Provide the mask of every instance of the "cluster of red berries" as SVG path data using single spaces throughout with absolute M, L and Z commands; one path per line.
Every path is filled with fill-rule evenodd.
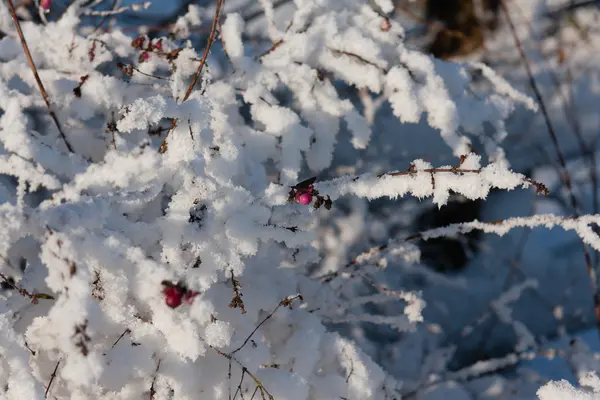
M 313 197 L 316 198 L 313 205 L 315 209 L 319 208 L 323 204 L 327 210 L 331 209 L 332 202 L 329 196 L 325 197 L 319 195 L 319 192 L 315 189 L 313 185 L 317 177 L 313 177 L 299 183 L 291 187 L 288 198 L 288 202 L 296 202 L 303 205 L 308 205 L 313 201 Z
M 165 297 L 165 301 L 166 305 L 172 308 L 176 308 L 182 304 L 185 301 L 186 304 L 191 304 L 193 300 L 199 293 L 195 291 L 189 289 L 181 282 L 174 284 L 171 282 L 166 280 L 162 282 L 163 287 L 164 287 L 162 292 Z

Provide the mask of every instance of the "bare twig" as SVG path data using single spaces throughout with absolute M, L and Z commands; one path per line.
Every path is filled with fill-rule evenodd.
M 597 192 L 598 181 L 596 169 L 596 161 L 594 149 L 596 147 L 586 145 L 582 132 L 581 124 L 577 118 L 576 106 L 573 88 L 573 77 L 568 62 L 568 58 L 563 61 L 568 85 L 570 101 L 567 100 L 562 91 L 560 81 L 557 75 L 553 69 L 547 69 L 555 89 L 555 91 L 561 100 L 561 105 L 566 118 L 571 127 L 576 138 L 582 155 L 587 158 L 590 165 L 590 169 L 589 173 L 592 186 L 593 207 L 594 213 L 598 213 L 598 190 Z M 528 18 L 526 21 L 529 27 L 531 32 L 535 31 L 530 20 Z M 514 3 L 514 6 L 519 9 L 522 14 L 523 12 L 518 3 Z M 562 46 L 562 38 L 559 34 L 559 45 Z M 538 46 L 540 52 L 542 52 L 541 46 Z
M 12 18 L 16 28 L 25 54 L 28 62 L 43 98 L 45 102 L 50 115 L 54 122 L 58 130 L 60 136 L 64 142 L 69 152 L 73 153 L 73 149 L 66 137 L 61 127 L 55 112 L 53 111 L 49 97 L 44 87 L 30 52 L 26 41 L 22 31 L 20 23 L 16 14 L 16 11 L 14 6 L 12 0 L 7 0 Z
M 243 400 L 243 394 L 242 385 L 246 371 L 247 371 L 245 367 L 244 369 L 243 367 L 241 377 L 237 388 L 235 394 L 234 392 L 233 400 L 235 400 L 237 396 L 238 392 L 239 393 L 242 400 Z
M 518 51 L 526 70 L 530 85 L 539 104 L 554 148 L 562 171 L 561 178 L 568 192 L 570 202 L 576 216 L 579 216 L 579 206 L 572 187 L 570 176 L 568 171 L 563 153 L 558 142 L 557 136 L 554 129 L 543 99 L 535 81 L 531 67 L 515 28 L 506 4 L 504 0 L 500 0 L 500 5 L 505 16 Z M 600 295 L 597 282 L 596 272 L 592 264 L 590 253 L 586 245 L 582 242 L 587 273 L 593 293 L 593 305 L 595 314 L 598 333 L 600 334 Z
M 154 388 L 156 380 L 156 376 L 158 372 L 161 362 L 161 361 L 159 358 L 155 371 L 155 375 L 154 375 L 150 389 L 150 393 L 149 398 L 151 400 L 153 400 L 156 392 Z
M 127 334 L 131 332 L 129 328 L 126 328 L 124 331 L 113 344 L 112 343 L 111 349 L 115 347 L 118 342 Z
M 220 13 L 224 0 L 218 0 L 212 25 L 208 40 L 198 68 L 195 73 L 190 84 L 187 89 L 182 101 L 183 102 L 187 100 L 191 94 L 202 71 L 211 48 L 214 42 L 215 36 L 219 23 Z M 163 153 L 167 151 L 167 139 L 169 135 L 177 125 L 177 119 L 173 119 L 172 123 L 159 148 L 159 153 Z
M 283 300 L 263 319 L 247 337 L 241 345 L 229 354 L 233 355 L 242 349 L 248 342 L 257 330 L 272 317 L 279 308 L 283 306 L 290 306 L 294 300 L 298 299 L 302 300 L 302 295 L 297 295 L 292 297 L 287 297 Z
M 201 337 L 201 340 L 205 343 L 214 351 L 231 362 L 232 361 L 236 363 L 245 373 L 252 378 L 256 385 L 255 394 L 260 391 L 262 399 L 264 400 L 266 395 L 269 400 L 274 400 L 274 397 L 270 393 L 263 385 L 261 381 L 252 373 L 231 353 L 226 353 L 207 343 Z M 251 397 L 254 398 L 254 395 Z
M 256 58 L 259 59 L 269 54 L 275 50 L 284 43 L 284 40 L 282 39 L 275 41 L 270 48 L 269 48 L 262 53 L 257 56 Z
M 56 365 L 52 373 L 48 384 L 45 391 L 44 398 L 47 398 L 50 388 L 56 376 L 58 368 L 60 364 L 61 360 L 59 360 L 56 364 Z
M 364 57 L 352 52 L 339 50 L 335 49 L 329 49 L 333 54 L 340 55 L 344 55 L 357 60 L 365 64 L 370 65 L 378 69 L 382 74 L 386 74 L 388 71 L 387 69 L 380 66 L 375 63 L 364 58 Z
M 198 68 L 196 72 L 193 77 L 192 81 L 189 86 L 183 99 L 185 102 L 189 97 L 196 84 L 199 77 L 201 73 L 211 48 L 212 47 L 219 22 L 221 8 L 223 4 L 224 0 L 218 0 L 217 2 L 215 14 L 206 47 L 201 60 Z

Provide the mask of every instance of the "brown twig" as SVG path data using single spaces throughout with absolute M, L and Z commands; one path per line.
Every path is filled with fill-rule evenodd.
M 73 149 L 66 137 L 60 125 L 59 121 L 55 112 L 53 111 L 49 97 L 44 87 L 30 52 L 19 22 L 12 0 L 7 0 L 12 18 L 16 28 L 25 54 L 30 68 L 32 70 L 33 74 L 50 115 L 54 122 L 58 130 L 60 136 L 64 142 L 69 152 L 74 153 Z
M 185 102 L 189 97 L 196 84 L 199 77 L 201 73 L 211 48 L 213 44 L 219 21 L 221 8 L 223 4 L 224 0 L 218 0 L 217 2 L 215 14 L 206 47 L 201 60 L 198 68 L 196 72 L 193 77 L 192 81 L 189 86 L 183 99 Z
M 111 349 L 115 347 L 118 342 L 127 334 L 131 332 L 129 328 L 126 328 L 124 331 L 113 344 L 112 343 Z
M 557 137 L 542 96 L 535 81 L 531 67 L 515 28 L 506 4 L 504 0 L 500 0 L 500 5 L 507 21 L 517 49 L 527 72 L 529 83 L 539 104 L 554 148 L 562 171 L 561 178 L 568 192 L 569 197 L 575 216 L 579 216 L 579 210 L 578 203 L 573 190 L 569 173 L 566 164 L 564 156 L 559 144 Z M 592 264 L 590 253 L 585 243 L 581 242 L 583 249 L 586 268 L 593 294 L 593 304 L 598 332 L 600 335 L 600 294 L 598 291 L 596 272 Z
M 217 0 L 216 10 L 208 40 L 202 57 L 200 63 L 184 96 L 182 102 L 184 102 L 188 99 L 192 92 L 202 71 L 211 48 L 213 44 L 218 24 L 219 26 L 220 13 L 224 0 Z M 165 153 L 168 147 L 167 143 L 167 139 L 169 135 L 177 125 L 177 119 L 173 119 L 172 123 L 159 148 L 159 153 Z
M 242 349 L 246 345 L 257 330 L 272 317 L 279 308 L 283 306 L 291 306 L 292 302 L 297 299 L 303 300 L 301 295 L 297 295 L 290 298 L 287 297 L 280 302 L 272 311 L 272 312 L 267 315 L 255 328 L 246 338 L 242 344 L 237 348 L 230 353 L 230 355 L 233 355 Z
M 596 161 L 594 151 L 594 146 L 590 146 L 586 145 L 582 132 L 581 126 L 577 116 L 573 86 L 573 77 L 566 58 L 563 62 L 568 85 L 570 101 L 567 100 L 562 91 L 560 81 L 555 71 L 548 68 L 548 72 L 556 92 L 561 101 L 561 105 L 566 118 L 577 140 L 582 156 L 587 157 L 590 165 L 590 178 L 592 185 L 592 193 L 593 201 L 592 201 L 594 213 L 598 213 L 598 192 L 597 190 L 598 182 L 596 170 Z M 531 32 L 534 32 L 533 26 L 530 20 L 526 18 L 526 22 Z M 558 44 L 562 46 L 562 37 L 559 33 Z M 522 14 L 522 8 L 515 2 L 514 6 L 519 9 Z M 538 51 L 543 52 L 538 43 Z
M 45 391 L 44 398 L 47 398 L 50 388 L 56 376 L 58 368 L 60 364 L 61 360 L 59 360 L 56 365 L 53 371 L 48 384 Z
M 243 397 L 242 382 L 243 384 L 244 377 L 247 370 L 248 369 L 244 368 L 243 367 L 241 377 L 237 388 L 235 394 L 234 392 L 233 400 L 234 400 L 237 398 L 237 394 L 239 393 L 242 400 L 244 400 Z
M 152 400 L 153 400 L 155 395 L 156 391 L 154 388 L 158 371 L 161 363 L 161 361 L 159 358 L 155 371 L 155 375 L 154 375 L 150 389 L 149 399 Z
M 344 55 L 357 60 L 363 63 L 374 67 L 378 69 L 381 73 L 385 74 L 389 71 L 387 69 L 380 66 L 373 62 L 368 60 L 361 56 L 355 53 L 334 49 L 329 49 L 331 52 L 337 55 Z
M 260 392 L 263 400 L 264 400 L 266 395 L 269 400 L 274 400 L 274 397 L 270 393 L 264 386 L 260 380 L 252 373 L 231 353 L 226 353 L 207 343 L 201 338 L 202 341 L 208 345 L 208 347 L 229 361 L 230 365 L 232 361 L 236 363 L 245 373 L 252 378 L 256 385 L 255 393 Z M 254 398 L 254 395 L 251 397 Z
M 280 46 L 285 43 L 283 39 L 278 39 L 280 40 L 275 41 L 269 48 L 262 53 L 257 56 L 256 58 L 259 59 L 269 54 L 275 50 Z
M 464 169 L 459 167 L 443 168 L 432 168 L 419 170 L 415 169 L 413 165 L 408 170 L 403 171 L 387 172 L 377 175 L 378 179 L 385 176 L 395 176 L 414 175 L 420 172 L 432 174 L 432 179 L 434 179 L 433 174 L 442 173 L 465 174 L 478 174 L 482 172 L 482 169 Z M 545 185 L 525 176 L 522 181 L 536 188 L 536 193 L 546 196 L 550 192 Z M 358 176 L 355 180 L 359 178 Z

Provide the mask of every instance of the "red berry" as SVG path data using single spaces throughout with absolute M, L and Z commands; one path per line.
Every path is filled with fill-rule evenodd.
M 163 289 L 163 292 L 165 296 L 165 301 L 168 306 L 172 308 L 175 308 L 182 304 L 182 294 L 178 287 L 174 286 L 170 286 Z
M 140 54 L 139 61 L 140 62 L 142 62 L 148 60 L 150 58 L 150 54 L 147 52 L 143 52 Z
M 41 0 L 40 3 L 40 7 L 45 10 L 49 10 L 51 6 L 51 0 Z
M 162 48 L 162 40 L 160 40 L 154 44 L 154 48 L 158 50 L 161 50 Z
M 295 197 L 297 202 L 303 205 L 307 205 L 311 203 L 312 199 L 312 195 L 309 193 L 305 193 L 307 192 L 302 193 L 298 192 Z

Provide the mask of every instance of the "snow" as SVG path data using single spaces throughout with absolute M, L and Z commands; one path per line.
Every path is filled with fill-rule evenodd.
M 190 97 L 183 100 L 204 51 L 206 33 L 216 12 L 215 5 L 190 5 L 168 24 L 169 35 L 148 25 L 128 37 L 124 19 L 163 14 L 148 2 L 121 2 L 112 9 L 102 2 L 75 2 L 59 13 L 55 7 L 37 24 L 21 6 L 21 24 L 51 104 L 51 115 L 38 89 L 6 5 L 0 2 L 0 225 L 0 393 L 2 399 L 208 399 L 267 398 L 298 400 L 331 399 L 451 398 L 476 400 L 520 392 L 546 399 L 592 399 L 600 395 L 596 343 L 587 338 L 546 349 L 544 319 L 555 318 L 560 341 L 567 340 L 566 319 L 590 313 L 587 275 L 580 259 L 555 275 L 542 264 L 560 265 L 564 242 L 543 234 L 564 232 L 600 252 L 599 216 L 587 207 L 588 176 L 575 161 L 569 163 L 584 212 L 571 216 L 559 207 L 561 180 L 549 166 L 535 171 L 516 168 L 504 146 L 512 134 L 510 122 L 517 112 L 536 111 L 539 105 L 486 63 L 437 61 L 405 41 L 406 32 L 391 0 L 299 0 L 291 2 L 227 0 L 217 34 L 201 76 Z M 425 253 L 415 241 L 447 238 L 466 241 L 476 231 L 488 233 L 473 252 L 474 268 L 444 275 L 420 262 Z M 413 229 L 428 204 L 441 211 L 460 195 L 465 204 L 482 199 L 502 220 L 485 218 Z M 486 354 L 450 369 L 454 357 L 466 357 L 479 342 L 477 335 L 509 349 L 501 354 Z M 526 227 L 537 250 L 500 268 L 519 246 L 510 241 Z M 538 364 L 542 355 L 562 358 L 572 371 L 550 376 Z M 552 195 L 530 215 L 523 210 L 547 191 L 530 177 L 548 182 Z M 165 303 L 165 286 L 186 298 L 174 309 Z M 548 283 L 572 285 L 574 293 L 548 296 Z M 298 190 L 306 191 L 313 203 L 294 202 Z M 488 322 L 498 323 L 498 334 L 481 333 Z M 311 187 L 299 187 L 299 181 L 316 176 Z M 486 252 L 502 242 L 503 255 Z M 514 196 L 500 206 L 496 196 Z M 474 82 L 482 75 L 487 92 Z M 88 23 L 107 17 L 96 29 Z M 597 129 L 591 116 L 587 130 Z

